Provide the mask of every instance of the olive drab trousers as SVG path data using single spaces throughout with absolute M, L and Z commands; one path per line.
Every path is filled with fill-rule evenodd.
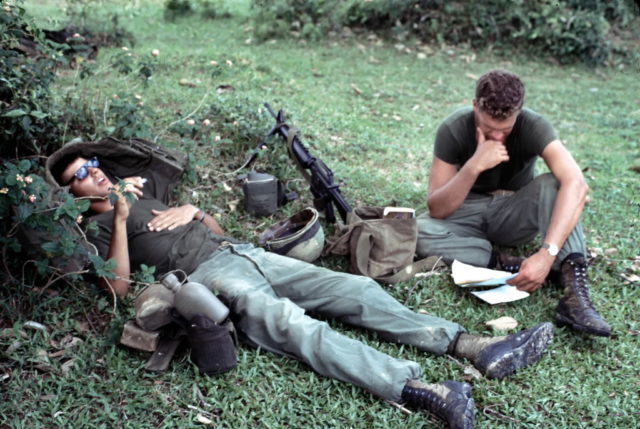
M 366 277 L 336 272 L 301 261 L 265 251 L 248 244 L 241 245 L 224 243 L 188 277 L 192 280 L 203 284 L 228 299 L 233 313 L 237 316 L 236 327 L 255 345 L 270 351 L 300 359 L 320 374 L 357 385 L 383 398 L 396 401 L 400 400 L 402 389 L 408 380 L 420 377 L 421 369 L 418 363 L 389 356 L 333 330 L 328 324 L 307 315 L 306 311 L 374 331 L 384 340 L 414 346 L 418 349 L 438 355 L 444 354 L 456 334 L 465 330 L 459 325 L 436 317 L 412 312 L 389 295 L 374 281 Z
M 530 242 L 539 234 L 544 236 L 549 226 L 559 184 L 551 173 L 538 175 L 533 181 L 511 195 L 492 195 L 471 193 L 458 210 L 445 219 L 434 219 L 424 213 L 417 218 L 418 234 L 417 253 L 420 258 L 434 255 L 441 256 L 448 261 L 457 260 L 472 265 L 486 267 L 490 260 L 493 244 L 515 246 Z M 578 223 L 561 248 L 552 268 L 558 270 L 562 261 L 571 253 L 578 253 L 586 255 L 586 246 L 581 224 Z

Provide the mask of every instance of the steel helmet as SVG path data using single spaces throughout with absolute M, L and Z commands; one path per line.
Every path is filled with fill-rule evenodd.
M 270 227 L 259 236 L 259 244 L 267 250 L 273 252 L 308 262 L 313 262 L 321 255 L 324 245 L 324 232 L 320 224 L 318 211 L 313 208 L 308 207 L 286 219 Z

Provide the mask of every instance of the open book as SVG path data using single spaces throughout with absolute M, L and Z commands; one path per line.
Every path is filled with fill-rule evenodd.
M 494 304 L 514 301 L 528 297 L 530 293 L 518 290 L 515 286 L 507 285 L 506 282 L 517 275 L 509 272 L 473 266 L 455 260 L 452 265 L 452 276 L 456 286 L 465 287 L 500 286 L 492 289 L 477 291 L 472 291 L 471 293 L 489 304 Z

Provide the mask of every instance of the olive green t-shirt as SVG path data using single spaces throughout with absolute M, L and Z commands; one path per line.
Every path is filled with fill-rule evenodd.
M 206 225 L 197 221 L 192 221 L 185 225 L 172 230 L 150 231 L 147 226 L 148 222 L 154 217 L 150 210 L 166 210 L 168 206 L 157 200 L 143 197 L 132 204 L 127 222 L 127 231 L 131 271 L 137 270 L 143 264 L 156 267 L 155 273 L 157 277 L 164 273 L 176 269 L 181 269 L 188 274 L 195 270 L 199 264 L 208 258 L 213 251 L 217 249 L 222 241 L 236 241 L 231 239 L 214 234 Z M 99 255 L 105 260 L 108 252 L 113 222 L 113 210 L 90 217 L 98 223 L 98 235 L 93 237 L 90 233 L 88 238 L 97 247 Z
M 509 160 L 481 173 L 472 188 L 471 192 L 486 193 L 499 189 L 517 190 L 533 180 L 535 160 L 549 143 L 557 139 L 554 129 L 544 117 L 531 110 L 525 108 L 519 114 L 512 130 L 505 143 L 509 156 Z M 450 164 L 456 164 L 461 168 L 473 155 L 477 147 L 476 132 L 473 109 L 469 107 L 455 111 L 443 122 L 437 130 L 434 149 L 434 153 L 436 157 Z

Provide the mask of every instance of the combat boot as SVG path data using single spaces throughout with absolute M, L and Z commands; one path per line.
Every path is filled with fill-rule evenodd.
M 518 273 L 520 269 L 521 265 L 525 258 L 517 256 L 512 256 L 501 252 L 496 254 L 496 264 L 495 269 L 498 270 L 505 271 L 513 273 Z
M 471 386 L 466 383 L 451 381 L 433 384 L 428 384 L 415 380 L 409 380 L 405 386 L 401 395 L 403 400 L 415 407 L 421 408 L 433 414 L 446 422 L 451 429 L 471 429 L 474 427 L 475 415 L 475 405 L 474 401 L 471 397 Z
M 594 335 L 603 336 L 610 336 L 611 329 L 608 323 L 604 321 L 595 309 L 589 297 L 589 290 L 587 278 L 587 263 L 585 259 L 582 255 L 572 254 L 563 261 L 561 268 L 561 284 L 564 288 L 564 295 L 560 300 L 555 313 L 555 319 L 559 326 L 567 325 L 576 330 Z
M 552 323 L 544 322 L 532 328 L 506 336 L 488 337 L 461 333 L 451 345 L 448 352 L 454 356 L 471 360 L 476 368 L 488 378 L 497 379 L 503 378 L 538 361 L 548 347 L 553 338 L 553 327 Z

